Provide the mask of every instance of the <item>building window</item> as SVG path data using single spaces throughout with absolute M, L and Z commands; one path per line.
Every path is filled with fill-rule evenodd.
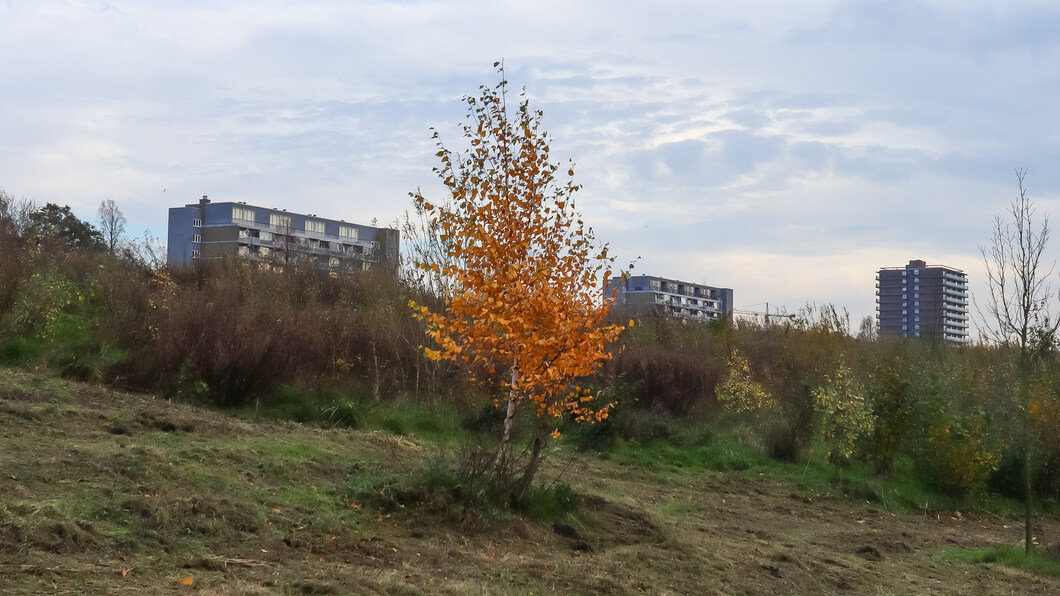
M 198 250 L 193 250 L 192 249 L 191 254 L 192 259 L 196 259 L 200 258 L 200 251 Z
M 902 271 L 902 276 L 905 277 L 906 277 L 908 272 L 906 271 Z
M 202 220 L 198 218 L 194 218 L 193 221 L 193 227 L 202 227 Z
M 305 223 L 305 231 L 308 233 L 325 234 L 325 222 L 321 221 L 307 219 Z
M 255 222 L 255 217 L 254 210 L 242 207 L 233 207 L 233 220 L 238 221 Z
M 350 226 L 344 226 L 340 225 L 339 230 L 339 234 L 340 238 L 346 239 L 350 241 L 358 241 L 358 229 L 354 227 Z M 640 290 L 639 286 L 637 289 Z
M 291 229 L 291 220 L 290 216 L 277 214 L 270 214 L 270 226 L 281 229 Z
M 197 234 L 194 234 L 192 240 L 193 243 L 201 243 L 201 235 Z
M 907 315 L 908 313 L 906 309 L 903 309 L 902 313 L 903 315 Z

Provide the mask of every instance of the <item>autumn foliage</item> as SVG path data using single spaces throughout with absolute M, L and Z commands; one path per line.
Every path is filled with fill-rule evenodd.
M 455 155 L 438 140 L 439 174 L 452 198 L 446 205 L 433 204 L 417 192 L 414 197 L 437 223 L 449 253 L 448 265 L 420 262 L 419 267 L 444 271 L 453 281 L 455 291 L 440 312 L 412 302 L 414 314 L 428 323 L 428 335 L 438 348 L 424 348 L 428 358 L 461 361 L 477 377 L 497 379 L 501 390 L 494 400 L 498 408 L 506 398 L 506 421 L 498 462 L 504 458 L 516 409 L 523 404 L 534 407 L 538 423 L 533 434 L 533 452 L 525 478 L 529 482 L 552 419 L 569 415 L 582 422 L 605 419 L 613 403 L 599 403 L 594 394 L 575 384 L 578 379 L 593 373 L 610 355 L 608 347 L 624 326 L 604 323 L 610 304 L 600 298 L 601 280 L 609 277 L 614 260 L 574 209 L 573 194 L 580 188 L 573 180 L 573 165 L 563 171 L 550 161 L 548 136 L 541 128 L 541 112 L 531 110 L 524 92 L 513 114 L 506 102 L 506 80 L 492 88 L 480 86 L 481 97 L 466 97 L 470 112 L 463 132 L 471 144 L 468 152 Z

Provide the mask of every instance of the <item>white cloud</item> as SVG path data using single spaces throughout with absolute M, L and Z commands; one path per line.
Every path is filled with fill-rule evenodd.
M 552 134 L 555 159 L 574 158 L 583 189 L 578 206 L 620 255 L 643 256 L 639 271 L 734 287 L 740 303 L 774 302 L 795 308 L 807 301 L 847 304 L 856 315 L 871 313 L 874 270 L 919 258 L 966 268 L 974 283 L 981 272 L 975 247 L 988 236 L 990 219 L 1013 194 L 1012 167 L 1028 167 L 1031 193 L 1050 211 L 1060 196 L 1058 87 L 1060 83 L 1060 11 L 1050 2 L 798 2 L 687 3 L 674 1 L 546 3 L 468 1 L 158 2 L 83 0 L 0 4 L 0 131 L 0 187 L 13 194 L 69 205 L 90 218 L 100 199 L 113 198 L 125 209 L 134 229 L 164 230 L 167 209 L 207 194 L 219 200 L 244 200 L 356 220 L 390 222 L 405 208 L 410 189 L 438 194 L 429 127 L 436 126 L 449 145 L 459 146 L 464 95 L 496 82 L 491 62 L 503 57 L 514 91 L 524 86 Z

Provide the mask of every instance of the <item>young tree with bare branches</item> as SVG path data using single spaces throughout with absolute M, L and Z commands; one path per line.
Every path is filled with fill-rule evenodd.
M 989 245 L 980 247 L 987 275 L 988 298 L 985 305 L 976 304 L 987 338 L 1012 353 L 1017 377 L 1016 389 L 1022 429 L 1025 523 L 1025 551 L 1030 553 L 1033 542 L 1032 455 L 1035 444 L 1032 395 L 1032 379 L 1041 362 L 1055 347 L 1059 320 L 1053 321 L 1050 315 L 1050 304 L 1056 295 L 1049 281 L 1055 265 L 1047 261 L 1045 254 L 1050 234 L 1048 217 L 1043 215 L 1038 221 L 1036 207 L 1028 198 L 1025 184 L 1026 170 L 1016 169 L 1019 196 L 1011 202 L 1006 214 L 996 215 Z
M 121 241 L 124 234 L 127 221 L 120 209 L 118 207 L 114 200 L 108 199 L 100 202 L 97 213 L 104 242 L 111 253 L 115 253 Z

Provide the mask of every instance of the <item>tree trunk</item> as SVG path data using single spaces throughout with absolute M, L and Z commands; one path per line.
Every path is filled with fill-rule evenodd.
M 1025 555 L 1029 555 L 1032 550 L 1032 519 L 1033 515 L 1032 482 L 1032 448 L 1033 420 L 1031 410 L 1031 403 L 1029 382 L 1025 380 L 1023 389 L 1024 397 L 1024 426 L 1023 431 L 1024 437 L 1024 496 L 1025 518 Z
M 374 375 L 373 396 L 377 401 L 381 399 L 380 390 L 380 374 L 378 357 L 374 340 L 370 342 L 372 353 L 374 369 Z
M 503 470 L 503 466 L 507 457 L 507 452 L 511 437 L 511 430 L 513 425 L 515 408 L 517 375 L 517 364 L 513 364 L 511 374 L 510 389 L 502 435 L 497 455 L 494 462 L 495 471 L 499 474 Z
M 539 425 L 534 437 L 529 461 L 521 479 L 513 492 L 513 497 L 517 499 L 521 498 L 526 491 L 530 487 L 542 460 L 541 452 L 545 444 L 546 439 L 543 436 L 543 426 Z
M 1028 445 L 1025 450 L 1024 459 L 1024 485 L 1025 497 L 1024 501 L 1025 509 L 1025 555 L 1029 555 L 1032 549 L 1032 471 L 1030 447 L 1028 440 Z

